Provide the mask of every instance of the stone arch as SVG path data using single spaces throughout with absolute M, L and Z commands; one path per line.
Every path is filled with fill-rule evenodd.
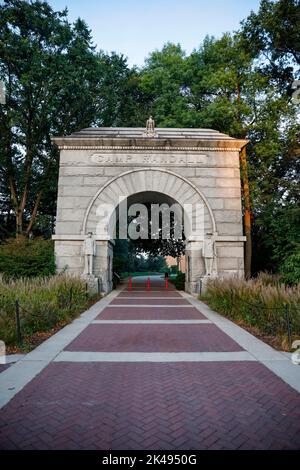
M 120 194 L 126 198 L 136 193 L 151 191 L 166 194 L 178 202 L 183 208 L 185 204 L 192 204 L 203 203 L 205 208 L 205 227 L 211 231 L 216 232 L 216 224 L 213 212 L 206 198 L 203 194 L 194 184 L 184 177 L 170 170 L 158 168 L 145 168 L 141 169 L 134 169 L 124 172 L 113 178 L 100 188 L 90 202 L 84 216 L 82 228 L 82 234 L 86 234 L 89 230 L 93 232 L 97 222 L 97 207 L 104 207 L 106 204 L 118 207 Z

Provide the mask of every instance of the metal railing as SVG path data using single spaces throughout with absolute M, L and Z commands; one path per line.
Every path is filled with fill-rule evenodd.
M 30 313 L 25 307 L 21 305 L 19 299 L 15 299 L 15 318 L 16 336 L 18 348 L 23 346 L 22 321 L 21 315 L 24 311 L 24 313 L 30 315 Z M 67 300 L 63 305 L 62 303 L 60 307 L 63 309 L 67 308 L 71 311 L 73 304 L 73 286 L 71 286 L 68 294 L 67 295 Z M 97 280 L 97 291 L 100 295 L 102 285 L 100 277 Z M 85 283 L 85 293 L 87 299 L 89 295 L 88 283 Z
M 243 299 L 242 302 L 252 308 L 256 308 L 256 315 L 260 313 L 261 310 L 273 312 L 278 312 L 284 315 L 277 315 L 271 319 L 271 320 L 268 324 L 268 328 L 270 331 L 270 333 L 274 333 L 274 330 L 278 331 L 279 329 L 286 332 L 287 335 L 289 348 L 291 348 L 292 344 L 292 340 L 293 332 L 296 328 L 295 326 L 293 329 L 293 323 L 291 313 L 291 308 L 289 304 L 285 304 L 279 307 L 266 307 L 259 303 L 253 303 Z M 300 316 L 300 312 L 298 311 L 298 312 Z

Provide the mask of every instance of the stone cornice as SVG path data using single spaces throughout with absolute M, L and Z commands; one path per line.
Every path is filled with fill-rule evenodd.
M 65 137 L 52 138 L 52 142 L 56 144 L 60 150 L 86 150 L 109 151 L 168 151 L 191 151 L 195 152 L 212 151 L 228 152 L 229 151 L 236 152 L 241 150 L 248 142 L 247 140 L 225 140 L 207 139 L 203 140 L 191 139 L 159 139 L 155 140 L 143 139 L 82 139 Z
M 215 238 L 216 242 L 243 242 L 247 241 L 245 236 L 237 235 L 217 235 Z M 85 240 L 86 236 L 87 235 L 52 235 L 52 240 L 61 241 L 81 241 Z M 96 241 L 105 241 L 114 242 L 114 241 L 108 238 L 101 237 L 101 238 L 96 235 L 94 235 L 95 242 Z M 200 241 L 198 240 L 190 240 L 189 242 Z

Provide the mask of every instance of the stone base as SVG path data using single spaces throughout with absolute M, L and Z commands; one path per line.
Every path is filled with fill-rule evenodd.
M 102 286 L 101 280 L 100 278 L 93 275 L 82 274 L 80 277 L 83 279 L 86 284 L 89 295 L 102 294 L 103 287 Z
M 200 278 L 199 285 L 200 283 L 200 289 L 199 293 L 204 294 L 205 294 L 206 290 L 206 286 L 208 281 L 211 279 L 215 279 L 219 276 L 218 275 L 215 271 L 211 276 L 206 275 Z
M 197 281 L 193 281 L 185 284 L 185 290 L 193 295 L 197 296 L 201 294 L 204 294 L 206 290 L 206 285 L 210 278 L 211 279 L 216 279 L 218 276 L 218 274 L 214 272 L 212 276 L 202 275 Z

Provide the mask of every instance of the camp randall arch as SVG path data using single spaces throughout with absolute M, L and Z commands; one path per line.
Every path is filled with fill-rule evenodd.
M 189 231 L 185 225 L 186 292 L 196 293 L 201 279 L 205 281 L 209 277 L 244 276 L 244 238 L 243 234 L 239 153 L 248 141 L 235 139 L 212 129 L 184 128 L 154 128 L 154 120 L 149 119 L 145 128 L 87 128 L 66 137 L 56 137 L 51 140 L 60 148 L 60 159 L 56 227 L 54 238 L 57 270 L 85 277 L 90 288 L 100 283 L 102 292 L 107 293 L 112 290 L 112 267 L 117 208 L 126 200 L 132 204 L 150 202 L 177 204 L 182 210 L 184 223 L 189 226 Z M 86 268 L 87 258 L 92 259 L 92 268 Z M 88 237 L 91 243 L 85 252 Z

